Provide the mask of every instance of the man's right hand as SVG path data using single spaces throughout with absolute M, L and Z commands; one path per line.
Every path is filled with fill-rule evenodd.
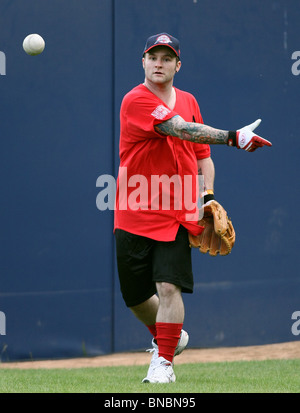
M 253 133 L 253 132 L 261 122 L 261 119 L 257 119 L 256 121 L 236 131 L 235 143 L 234 138 L 232 139 L 233 132 L 230 132 L 229 136 L 228 145 L 235 146 L 239 149 L 243 149 L 249 152 L 254 152 L 257 148 L 265 146 L 272 146 L 271 142 Z

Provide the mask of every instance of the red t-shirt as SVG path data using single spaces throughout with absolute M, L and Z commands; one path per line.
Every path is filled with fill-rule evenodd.
M 119 145 L 120 163 L 117 185 L 114 229 L 118 228 L 139 235 L 162 241 L 171 241 L 175 239 L 180 223 L 195 235 L 201 233 L 202 228 L 197 225 L 198 173 L 196 160 L 210 157 L 210 147 L 206 144 L 199 144 L 160 134 L 154 129 L 156 125 L 179 114 L 185 121 L 203 123 L 199 107 L 193 95 L 175 88 L 176 94 L 176 103 L 173 111 L 145 86 L 140 84 L 124 96 L 120 112 L 120 141 Z

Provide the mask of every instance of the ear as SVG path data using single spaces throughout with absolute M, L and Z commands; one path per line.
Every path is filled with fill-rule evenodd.
M 176 73 L 178 73 L 181 67 L 181 61 L 178 61 L 176 64 L 176 68 L 175 69 Z
M 144 70 L 145 68 L 145 59 L 143 56 L 142 60 L 142 64 Z

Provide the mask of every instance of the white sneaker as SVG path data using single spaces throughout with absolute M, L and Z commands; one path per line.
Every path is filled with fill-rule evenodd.
M 182 352 L 186 347 L 188 343 L 189 339 L 189 335 L 188 334 L 185 330 L 181 330 L 180 338 L 178 342 L 177 346 L 175 350 L 174 356 L 176 356 L 182 353 Z
M 188 333 L 184 330 L 182 329 L 178 343 L 174 353 L 174 356 L 176 356 L 182 353 L 182 352 L 186 347 L 188 343 L 189 339 L 189 337 Z M 152 359 L 158 357 L 158 346 L 155 342 L 153 338 L 152 341 L 152 349 L 147 350 L 145 351 L 152 352 L 153 354 Z
M 152 356 L 146 378 L 151 376 L 154 366 L 156 366 L 156 361 L 159 357 L 158 346 L 155 342 L 153 338 L 152 340 L 152 349 L 146 350 L 148 351 L 152 353 L 153 353 Z M 189 340 L 189 336 L 187 332 L 185 330 L 181 330 L 181 332 L 179 340 L 176 348 L 174 354 L 174 356 L 180 355 L 187 345 Z M 145 378 L 143 381 L 144 382 Z
M 162 357 L 158 357 L 152 364 L 152 368 L 150 372 L 148 371 L 147 377 L 143 379 L 142 383 L 168 383 L 175 382 L 176 378 L 175 374 L 174 373 L 172 363 Z

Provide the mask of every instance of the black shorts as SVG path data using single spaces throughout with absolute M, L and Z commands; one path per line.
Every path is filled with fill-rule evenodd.
M 156 282 L 167 282 L 175 285 L 181 288 L 182 292 L 188 293 L 192 293 L 194 284 L 193 280 L 191 250 L 189 243 L 187 230 L 180 225 L 175 241 L 166 242 L 158 241 L 145 237 L 137 235 L 118 229 L 115 230 L 117 261 L 121 292 L 124 300 L 128 307 L 134 306 L 140 304 L 148 299 L 156 293 Z

